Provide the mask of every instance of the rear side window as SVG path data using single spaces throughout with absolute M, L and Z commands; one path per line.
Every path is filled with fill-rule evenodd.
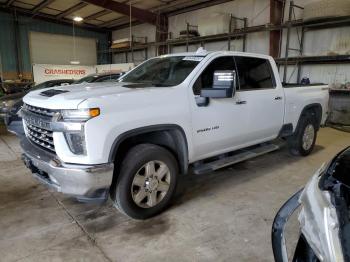
M 269 60 L 264 59 L 260 58 L 238 56 L 234 58 L 236 63 L 238 73 L 240 88 L 241 91 L 249 90 L 270 89 L 275 87 L 275 81 L 272 72 L 271 66 Z

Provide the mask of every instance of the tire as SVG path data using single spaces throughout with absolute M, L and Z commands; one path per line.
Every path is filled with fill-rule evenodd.
M 147 219 L 163 211 L 169 204 L 175 192 L 177 183 L 178 169 L 177 161 L 169 151 L 162 147 L 151 144 L 140 144 L 130 149 L 123 160 L 112 199 L 114 199 L 115 206 L 123 213 L 132 218 L 137 219 Z
M 314 148 L 317 136 L 317 129 L 316 122 L 312 114 L 307 114 L 303 116 L 302 116 L 299 123 L 299 126 L 294 135 L 288 139 L 288 144 L 290 152 L 293 155 L 300 156 L 298 155 L 305 156 L 306 156 L 310 154 Z

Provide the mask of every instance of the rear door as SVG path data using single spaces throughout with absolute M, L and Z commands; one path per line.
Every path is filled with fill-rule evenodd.
M 269 60 L 262 58 L 243 56 L 235 56 L 235 60 L 236 64 L 239 82 L 239 89 L 236 95 L 239 100 L 245 105 L 245 117 L 247 117 L 248 123 L 246 138 L 253 144 L 273 139 L 277 137 L 283 124 L 284 110 L 284 96 L 283 89 L 279 86 L 276 83 L 271 65 Z

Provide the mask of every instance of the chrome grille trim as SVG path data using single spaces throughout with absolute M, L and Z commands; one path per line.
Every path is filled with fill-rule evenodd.
M 44 135 L 52 137 L 52 131 L 37 127 L 33 125 L 27 124 L 28 127 L 33 130 L 40 133 L 44 134 Z
M 34 113 L 45 116 L 53 117 L 58 111 L 59 110 L 43 109 L 45 108 L 35 107 L 24 103 L 23 108 L 23 109 L 28 111 Z
M 38 139 L 46 143 L 48 143 L 52 145 L 54 145 L 53 141 L 52 134 L 48 135 L 43 135 L 45 134 L 34 131 L 28 126 L 27 125 L 27 129 L 29 134 L 37 139 Z
M 22 115 L 24 122 L 24 126 L 26 131 L 26 135 L 31 142 L 39 146 L 44 149 L 49 151 L 55 153 L 55 148 L 53 138 L 53 131 L 49 129 L 51 129 L 51 125 L 52 119 L 57 111 L 35 107 L 25 103 L 22 109 L 23 113 Z

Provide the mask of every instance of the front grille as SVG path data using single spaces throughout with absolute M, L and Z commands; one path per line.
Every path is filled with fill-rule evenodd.
M 44 149 L 55 153 L 55 148 L 53 140 L 53 131 L 51 130 L 51 126 L 52 118 L 57 111 L 55 110 L 50 110 L 31 106 L 26 104 L 25 103 L 22 109 L 22 114 L 25 124 L 26 134 L 29 140 Z
M 59 110 L 43 109 L 45 108 L 36 107 L 26 104 L 24 104 L 22 109 L 26 110 L 33 113 L 44 116 L 53 117 L 58 111 Z
M 26 123 L 27 133 L 28 138 L 35 143 L 42 147 L 51 151 L 55 152 L 55 148 L 54 146 L 52 134 L 53 132 L 51 131 L 36 127 L 37 126 L 31 125 Z

